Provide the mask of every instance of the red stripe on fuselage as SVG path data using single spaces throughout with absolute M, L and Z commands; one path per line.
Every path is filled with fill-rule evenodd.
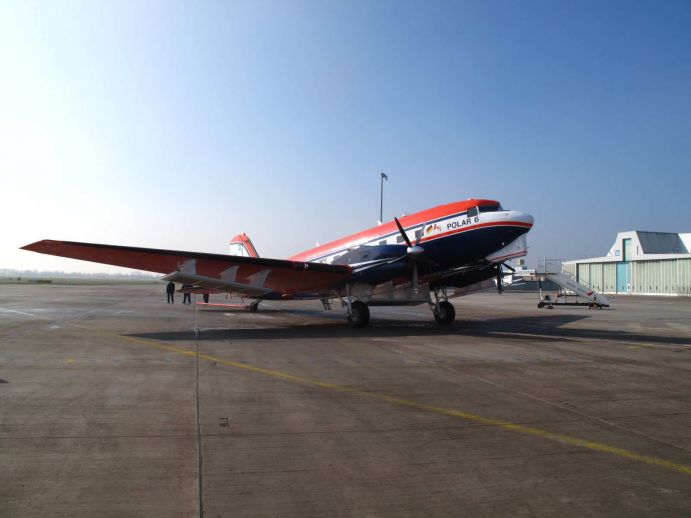
M 337 252 L 358 244 L 363 244 L 394 233 L 398 233 L 396 223 L 392 221 L 303 252 L 292 256 L 289 260 L 298 261 L 307 261 Z M 498 205 L 499 201 L 484 199 L 471 199 L 463 201 L 442 205 L 403 217 L 399 218 L 402 226 L 407 228 L 425 224 L 437 220 L 446 218 L 466 211 L 478 205 Z

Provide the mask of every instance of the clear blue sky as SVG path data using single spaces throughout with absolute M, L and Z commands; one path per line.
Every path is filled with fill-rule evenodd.
M 487 197 L 535 215 L 529 263 L 542 256 L 570 258 L 605 254 L 618 230 L 691 231 L 691 2 L 685 0 L 601 2 L 570 1 L 482 2 L 321 1 L 305 2 L 5 2 L 0 3 L 0 175 L 2 191 L 0 267 L 100 271 L 115 271 L 107 267 L 18 251 L 19 246 L 43 238 L 63 239 L 225 253 L 230 236 L 247 231 L 262 255 L 282 257 L 376 223 L 380 169 L 390 174 L 385 194 L 385 218 L 468 197 Z

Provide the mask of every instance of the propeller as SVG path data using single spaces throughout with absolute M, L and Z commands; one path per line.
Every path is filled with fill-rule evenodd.
M 418 246 L 423 235 L 422 231 L 418 236 L 414 245 L 411 242 L 398 219 L 394 217 L 394 220 L 402 237 L 407 245 L 406 253 L 413 265 L 412 282 L 413 291 L 417 292 L 419 287 L 419 282 L 418 263 L 417 259 L 424 251 L 423 247 Z
M 416 240 L 415 245 L 412 244 L 404 230 L 399 220 L 394 217 L 394 220 L 398 228 L 401 235 L 408 246 L 407 253 L 409 255 L 418 255 L 424 251 L 423 247 L 418 247 L 422 236 L 422 231 Z

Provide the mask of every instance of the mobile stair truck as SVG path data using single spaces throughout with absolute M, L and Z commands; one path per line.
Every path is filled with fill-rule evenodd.
M 561 260 L 545 259 L 538 261 L 538 265 L 535 271 L 539 288 L 539 301 L 537 307 L 551 309 L 555 306 L 586 306 L 601 309 L 605 307 L 610 307 L 610 300 L 602 294 L 595 291 L 592 287 L 582 284 L 571 274 L 563 270 Z M 543 293 L 541 284 L 543 280 L 548 280 L 561 287 L 554 297 Z

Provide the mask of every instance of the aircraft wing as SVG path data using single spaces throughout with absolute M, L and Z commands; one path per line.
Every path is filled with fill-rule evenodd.
M 47 254 L 165 274 L 164 279 L 218 289 L 232 293 L 258 297 L 275 292 L 287 297 L 300 293 L 323 293 L 340 286 L 351 276 L 352 270 L 349 266 L 219 254 L 213 254 L 65 241 L 43 240 L 21 247 L 26 250 Z
M 276 291 L 259 285 L 245 284 L 237 282 L 176 271 L 163 277 L 161 280 L 194 285 L 197 287 L 218 290 L 242 296 L 253 297 L 260 297 Z

